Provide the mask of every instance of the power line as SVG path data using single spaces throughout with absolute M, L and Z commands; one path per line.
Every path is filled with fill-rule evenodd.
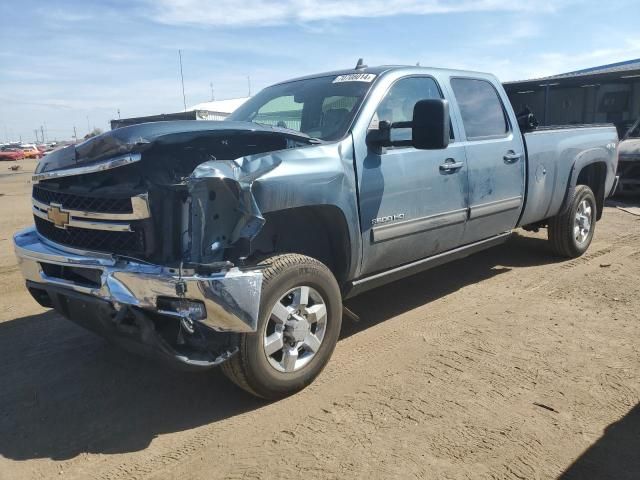
M 182 58 L 181 51 L 180 49 L 178 50 L 179 56 L 180 72 L 181 78 L 182 92 L 184 109 L 185 113 L 187 111 L 186 104 L 186 99 L 184 85 L 183 69 L 182 64 Z

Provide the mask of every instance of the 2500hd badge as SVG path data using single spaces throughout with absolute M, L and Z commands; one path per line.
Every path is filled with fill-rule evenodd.
M 394 214 L 392 215 L 375 218 L 371 220 L 371 224 L 376 225 L 391 222 L 391 221 L 402 220 L 406 217 L 404 213 L 397 213 L 399 214 Z

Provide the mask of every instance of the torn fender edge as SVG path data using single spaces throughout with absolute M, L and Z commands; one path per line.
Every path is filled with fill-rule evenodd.
M 208 260 L 207 253 L 214 254 L 224 246 L 231 246 L 241 239 L 252 240 L 262 228 L 265 222 L 252 191 L 253 182 L 258 178 L 273 170 L 281 163 L 280 159 L 268 153 L 234 160 L 211 160 L 198 165 L 186 181 L 189 195 L 191 199 L 192 219 L 192 233 L 199 235 L 201 260 Z M 230 194 L 235 200 L 233 210 L 238 214 L 236 219 L 232 220 L 223 231 L 228 231 L 228 237 L 224 245 L 220 244 L 207 226 L 207 222 L 211 219 L 211 193 L 220 189 L 224 184 L 224 191 Z M 230 204 L 223 214 L 228 215 L 232 212 Z M 209 252 L 203 249 L 207 248 Z

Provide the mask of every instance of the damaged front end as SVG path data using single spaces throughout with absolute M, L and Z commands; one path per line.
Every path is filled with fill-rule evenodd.
M 105 134 L 80 145 L 56 152 L 39 165 L 34 178 L 33 206 L 35 227 L 14 235 L 15 249 L 30 292 L 43 306 L 52 307 L 70 319 L 131 349 L 170 360 L 175 364 L 196 368 L 213 367 L 230 357 L 237 350 L 238 334 L 256 331 L 262 279 L 260 270 L 247 261 L 252 241 L 265 222 L 251 190 L 254 180 L 277 167 L 279 161 L 264 153 L 310 145 L 313 140 L 291 131 L 235 122 L 164 122 L 128 127 Z

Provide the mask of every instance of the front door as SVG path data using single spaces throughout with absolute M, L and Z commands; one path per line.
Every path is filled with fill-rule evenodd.
M 361 274 L 366 275 L 424 258 L 461 244 L 467 215 L 467 172 L 464 146 L 456 144 L 454 139 L 446 149 L 429 151 L 416 149 L 412 147 L 391 147 L 381 154 L 370 148 L 359 167 L 358 180 L 363 242 L 363 261 Z M 377 128 L 377 123 L 383 120 L 391 122 L 412 121 L 414 104 L 421 99 L 442 98 L 441 91 L 433 77 L 424 76 L 412 76 L 399 79 L 390 88 L 373 115 L 370 128 Z M 394 140 L 410 139 L 410 129 L 393 130 L 391 135 Z

